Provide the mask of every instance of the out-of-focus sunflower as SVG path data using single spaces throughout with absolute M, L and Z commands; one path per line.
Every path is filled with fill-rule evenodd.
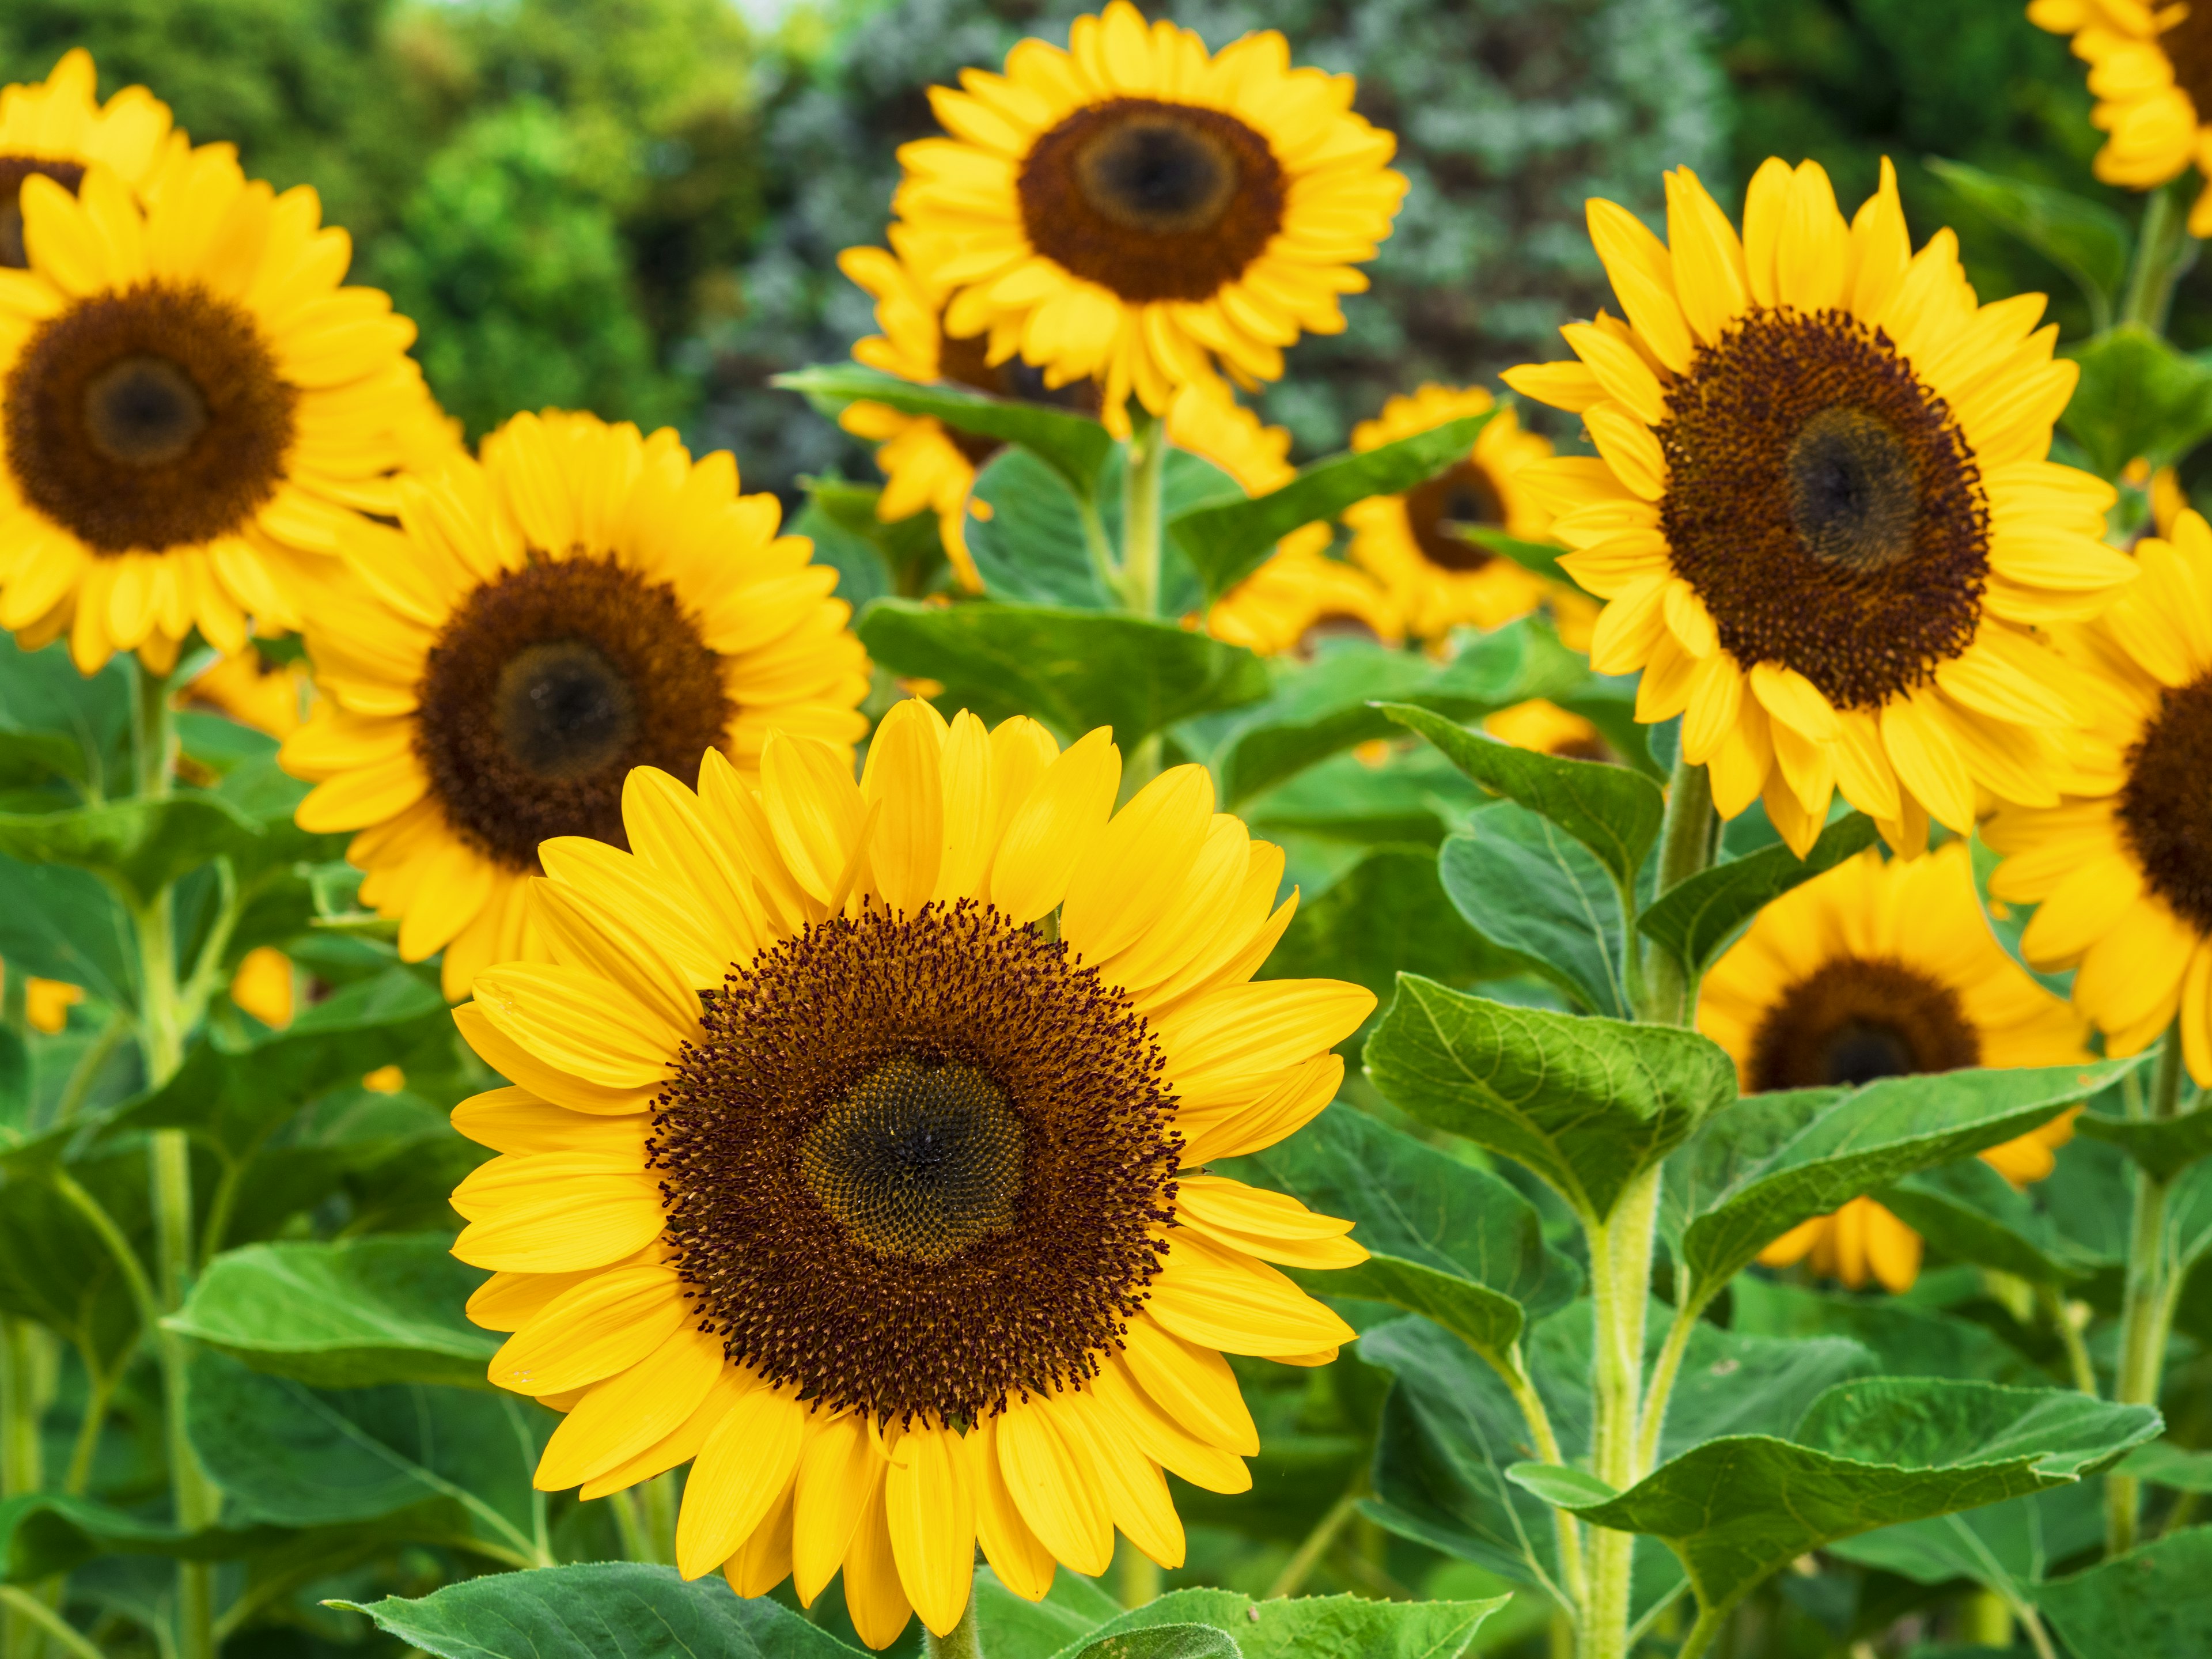
M 1514 410 L 1503 407 L 1484 428 L 1466 459 L 1407 493 L 1364 499 L 1346 510 L 1343 520 L 1352 533 L 1351 556 L 1382 583 L 1414 637 L 1437 641 L 1462 624 L 1489 630 L 1530 612 L 1548 598 L 1559 610 L 1563 637 L 1579 649 L 1585 645 L 1596 609 L 1579 592 L 1553 584 L 1453 532 L 1457 523 L 1488 526 L 1524 541 L 1542 541 L 1547 538 L 1551 514 L 1522 481 L 1527 466 L 1553 455 L 1548 441 L 1520 427 Z M 1492 395 L 1480 387 L 1457 389 L 1431 384 L 1389 400 L 1378 417 L 1355 427 L 1352 447 L 1362 453 L 1498 407 Z
M 246 650 L 220 658 L 177 691 L 175 701 L 179 707 L 206 708 L 279 739 L 289 736 L 302 724 L 305 702 L 313 695 L 311 680 L 302 663 L 265 663 L 250 643 Z
M 805 538 L 776 535 L 780 509 L 773 495 L 739 496 L 736 465 L 726 452 L 694 462 L 670 429 L 647 437 L 586 414 L 520 415 L 483 441 L 482 464 L 462 459 L 437 477 L 402 481 L 397 530 L 364 521 L 346 542 L 350 579 L 309 617 L 305 638 L 325 699 L 281 751 L 287 769 L 319 785 L 299 806 L 299 823 L 315 832 L 358 830 L 347 856 L 367 872 L 360 899 L 400 922 L 399 953 L 411 962 L 443 950 L 447 994 L 463 997 L 477 968 L 531 953 L 523 898 L 544 838 L 582 836 L 621 844 L 623 780 L 634 766 L 653 765 L 692 779 L 703 750 L 718 750 L 750 774 L 771 727 L 849 745 L 863 733 L 867 669 L 830 567 L 812 563 Z
M 1247 387 L 1282 374 L 1282 350 L 1303 333 L 1340 331 L 1340 296 L 1367 286 L 1354 265 L 1375 256 L 1407 185 L 1388 165 L 1395 141 L 1352 112 L 1353 77 L 1291 67 L 1282 34 L 1251 33 L 1211 57 L 1195 34 L 1164 21 L 1150 26 L 1123 0 L 1073 22 L 1068 51 L 1029 39 L 1009 53 L 1004 76 L 963 70 L 961 90 L 932 88 L 933 109 L 949 135 L 904 145 L 894 211 L 926 237 L 929 280 L 953 292 L 945 325 L 955 336 L 987 335 L 993 363 L 1019 355 L 1055 387 L 1088 378 L 1103 388 L 1103 417 L 1126 434 L 1127 398 L 1163 416 L 1182 385 L 1218 382 L 1218 364 Z
M 966 1606 L 977 1543 L 1006 1586 L 1036 1601 L 1061 1562 L 1090 1575 L 1108 1566 L 1116 1530 L 1163 1565 L 1181 1564 L 1184 1537 L 1162 1469 L 1215 1492 L 1244 1491 L 1258 1436 L 1222 1352 L 1322 1364 L 1352 1331 L 1268 1262 L 1327 1268 L 1364 1259 L 1340 1222 L 1200 1167 L 1282 1139 L 1332 1097 L 1343 1066 L 1330 1052 L 1375 1004 L 1364 989 L 1329 981 L 1252 981 L 1296 906 L 1275 902 L 1284 855 L 1221 813 L 1203 768 L 1172 768 L 1109 817 L 1121 763 L 1103 728 L 1062 752 L 1036 722 L 1016 717 L 995 729 L 909 701 L 884 717 L 857 787 L 843 751 L 808 738 L 770 738 L 756 788 L 709 752 L 696 793 L 656 769 L 632 773 L 623 796 L 629 854 L 595 841 L 551 841 L 534 898 L 554 963 L 490 968 L 455 1017 L 480 1057 L 515 1085 L 462 1103 L 456 1127 L 501 1153 L 461 1183 L 457 1256 L 496 1272 L 469 1304 L 477 1323 L 514 1333 L 490 1364 L 491 1381 L 567 1409 L 535 1472 L 538 1488 L 603 1495 L 690 1461 L 675 1543 L 685 1577 L 722 1568 L 740 1595 L 760 1595 L 788 1575 L 810 1604 L 840 1569 L 856 1630 L 874 1648 L 896 1639 L 912 1611 L 942 1635 Z
M 29 976 L 25 982 L 25 1018 L 33 1030 L 46 1035 L 58 1033 L 66 1027 L 70 1009 L 84 1000 L 86 994 L 82 988 L 67 981 Z M 7 971 L 4 963 L 0 963 L 0 985 L 5 984 Z
M 1565 758 L 1613 762 L 1618 759 L 1597 727 L 1590 721 L 1545 699 L 1532 699 L 1491 714 L 1483 720 L 1484 730 L 1492 737 L 1519 747 Z
M 1048 392 L 1037 372 L 1014 358 L 991 364 L 981 337 L 948 337 L 942 326 L 945 295 L 922 278 L 909 252 L 915 240 L 907 227 L 894 224 L 889 235 L 899 254 L 868 246 L 848 249 L 838 257 L 841 271 L 873 297 L 879 334 L 857 342 L 852 355 L 861 363 L 920 383 L 945 380 L 1005 397 L 1049 402 L 1097 413 L 1097 388 L 1086 381 Z M 933 416 L 908 414 L 865 400 L 850 404 L 840 416 L 840 425 L 850 434 L 878 444 L 875 459 L 887 479 L 875 511 L 886 524 L 927 509 L 938 516 L 943 544 L 962 586 L 978 592 L 983 585 L 964 541 L 969 494 L 977 473 L 1001 447 L 1000 441 L 957 430 Z
M 1848 225 L 1819 166 L 1768 160 L 1750 183 L 1742 238 L 1686 168 L 1667 175 L 1668 245 L 1613 203 L 1589 204 L 1591 233 L 1632 327 L 1607 317 L 1562 330 L 1581 361 L 1509 371 L 1516 390 L 1581 413 L 1600 456 L 1536 462 L 1523 473 L 1561 512 L 1553 534 L 1576 550 L 1561 562 L 1583 586 L 1608 600 L 1592 641 L 1592 665 L 1605 673 L 1642 670 L 1637 717 L 1652 722 L 1683 714 L 1682 755 L 1708 768 L 1715 804 L 1729 817 L 1762 797 L 1773 823 L 1801 854 L 1818 834 L 1836 788 L 1875 818 L 1899 852 L 1923 848 L 1929 817 L 1964 832 L 1980 797 L 2055 804 L 2060 731 L 2076 717 L 2031 628 L 2094 615 L 2135 573 L 2131 561 L 2100 541 L 2110 486 L 2047 459 L 2052 427 L 2079 371 L 2051 356 L 2057 328 L 2037 329 L 2040 295 L 1978 305 L 1947 229 L 1912 254 L 1892 170 Z
M 44 82 L 0 87 L 0 269 L 24 269 L 27 262 L 20 191 L 25 179 L 37 173 L 74 192 L 89 167 L 97 162 L 112 169 L 124 184 L 143 198 L 167 162 L 185 148 L 182 135 L 174 131 L 171 110 L 143 86 L 123 88 L 103 105 L 97 100 L 95 67 L 90 54 L 78 47 L 64 53 Z
M 1873 848 L 1771 903 L 1703 981 L 1697 1025 L 1735 1057 L 1746 1092 L 1868 1083 L 1881 1077 L 1978 1066 L 2063 1066 L 2087 1058 L 2084 1021 L 2008 958 L 1990 934 L 1975 896 L 1966 843 L 1954 840 L 1923 859 L 1885 862 Z M 1759 1259 L 1773 1267 L 1810 1258 L 1814 1271 L 1858 1288 L 1871 1276 L 1895 1292 L 1911 1288 L 1921 1261 L 1921 1239 L 1907 1224 L 1872 1200 L 1860 1197 L 1833 1214 L 1812 1219 L 1774 1241 Z M 2072 1113 L 1980 1155 L 2015 1186 L 2045 1178 L 2072 1130 Z
M 240 1008 L 273 1030 L 288 1028 L 295 1014 L 294 963 L 281 951 L 271 946 L 262 946 L 247 952 L 238 963 L 229 988 L 230 998 Z
M 118 650 L 137 650 L 150 668 L 166 672 L 193 627 L 226 653 L 244 648 L 248 616 L 294 628 L 301 599 L 363 512 L 390 510 L 404 428 L 424 416 L 421 374 L 404 354 L 414 329 L 378 290 L 339 287 L 350 252 L 344 232 L 321 227 L 314 192 L 247 181 L 224 147 L 205 147 L 179 160 L 149 208 L 104 161 L 91 162 L 74 191 L 43 172 L 21 180 L 27 268 L 0 274 L 0 623 L 34 647 L 66 632 L 79 669 L 90 673 Z
M 1403 639 L 1403 623 L 1389 598 L 1365 571 L 1327 555 L 1334 532 L 1327 522 L 1315 522 L 1293 531 L 1255 571 L 1211 607 L 1205 625 L 1212 635 L 1267 656 L 1296 650 L 1319 631 L 1363 631 L 1393 645 Z M 1284 428 L 1265 426 L 1254 411 L 1194 386 L 1179 392 L 1167 416 L 1166 429 L 1173 443 L 1222 467 L 1249 496 L 1268 493 L 1289 483 L 1297 474 L 1287 458 L 1291 437 Z
M 2033 0 L 2027 9 L 2029 21 L 2051 33 L 2072 36 L 2072 51 L 2091 66 L 2087 85 L 2099 100 L 2091 123 L 2108 135 L 2093 165 L 2102 182 L 2139 190 L 2150 190 L 2179 176 L 2192 164 L 2212 179 L 2212 13 L 2197 6 L 2141 0 Z M 2189 215 L 2188 231 L 2198 238 L 2212 234 L 2212 183 L 2208 183 Z
M 2179 1018 L 2189 1071 L 2200 1084 L 2212 1085 L 2212 796 L 2206 781 L 2212 775 L 2212 530 L 2195 510 L 2181 511 L 2171 540 L 2149 537 L 2136 545 L 2141 579 L 2106 614 L 2067 637 L 2068 655 L 2087 672 L 2094 718 L 2081 768 L 2087 787 L 2050 809 L 2002 811 L 1984 830 L 1990 847 L 2006 855 L 1990 884 L 2001 901 L 2038 905 L 2021 939 L 2023 953 L 2040 969 L 2075 969 L 2074 1002 L 2104 1033 L 2108 1054 L 2136 1054 Z

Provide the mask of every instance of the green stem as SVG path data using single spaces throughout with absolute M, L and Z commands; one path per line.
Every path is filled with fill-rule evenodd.
M 1164 422 L 1139 410 L 1134 418 L 1124 480 L 1121 588 L 1124 608 L 1134 615 L 1149 617 L 1158 614 L 1160 592 L 1163 481 L 1168 442 Z
M 1590 1279 L 1595 1325 L 1593 1473 L 1619 1492 L 1635 1483 L 1646 1316 L 1662 1177 L 1656 1164 L 1632 1178 L 1603 1221 L 1585 1221 L 1590 1245 Z M 1626 1659 L 1634 1534 L 1595 1528 L 1590 1540 L 1589 1601 L 1583 1625 L 1583 1659 Z
M 2137 239 L 2134 261 L 2118 320 L 2124 325 L 2136 325 L 2157 335 L 2164 332 L 2175 284 L 2195 261 L 2198 245 L 2186 229 L 2186 212 L 2175 185 L 2169 185 L 2149 192 Z
M 1719 821 L 1713 808 L 1708 773 L 1705 767 L 1689 765 L 1678 757 L 1668 793 L 1658 854 L 1656 894 L 1661 895 L 1710 866 L 1716 848 Z M 1649 952 L 1644 996 L 1638 1009 L 1639 1017 L 1650 1022 L 1680 1025 L 1689 1024 L 1694 1013 L 1695 988 L 1685 966 L 1667 950 Z
M 1135 1609 L 1158 1599 L 1163 1591 L 1163 1575 L 1160 1566 L 1125 1538 L 1118 1541 L 1115 1569 L 1120 1598 L 1125 1608 Z
M 927 1659 L 983 1659 L 983 1650 L 978 1626 L 976 1602 L 972 1589 L 958 1620 L 951 1631 L 941 1637 L 924 1628 L 922 1645 Z
M 78 1659 L 107 1659 L 99 1648 L 38 1597 L 15 1585 L 0 1586 L 0 1601 L 13 1614 L 34 1625 Z
M 73 1444 L 64 1490 L 72 1496 L 82 1496 L 88 1486 L 100 1438 L 119 1378 L 95 1369 L 89 1347 L 81 1347 L 78 1352 L 87 1375 L 88 1397 Z
M 143 1327 L 149 1334 L 156 1328 L 162 1310 L 143 1264 L 113 1218 L 100 1202 L 64 1168 L 51 1170 L 46 1179 L 94 1227 L 124 1277 Z
M 1675 1659 L 1700 1659 L 1710 1650 L 1726 1624 L 1729 1609 L 1701 1608 L 1697 1620 L 1675 1656 Z
M 2035 1287 L 2038 1303 L 2057 1332 L 2065 1348 L 2073 1383 L 2078 1390 L 2094 1398 L 2100 1394 L 2094 1366 L 2082 1332 L 2069 1314 L 2063 1297 L 2053 1285 L 2039 1285 Z
M 52 1396 L 52 1367 L 47 1333 L 29 1320 L 0 1316 L 0 1498 L 40 1491 L 45 1483 L 41 1424 Z
M 171 793 L 171 746 L 172 726 L 168 704 L 169 677 L 148 672 L 133 659 L 131 665 L 136 692 L 132 709 L 132 734 L 135 791 L 143 797 L 161 798 Z
M 119 1011 L 113 1013 L 74 1066 L 58 1103 L 52 1121 L 57 1125 L 69 1121 L 80 1109 L 117 1048 L 132 1030 L 128 1016 Z
M 2167 1186 L 2138 1167 L 2133 1171 L 2134 1204 L 2123 1305 L 2119 1358 L 2113 1399 L 2118 1403 L 2156 1406 L 2160 1390 L 2166 1327 L 2173 1302 L 2166 1281 L 2166 1242 Z M 2137 1537 L 2141 1501 L 2140 1480 L 2133 1477 L 2110 1474 L 2106 1477 L 2106 1554 L 2116 1557 L 2133 1547 Z M 2166 1034 L 2160 1051 L 2148 1114 L 2153 1119 L 2171 1118 L 2179 1109 L 2183 1057 L 2179 1023 Z
M 1096 498 L 1088 495 L 1079 501 L 1079 512 L 1086 550 L 1094 575 L 1103 593 L 1114 594 L 1120 592 L 1121 575 Z
M 1656 1467 L 1672 1390 L 1691 1339 L 1709 1297 L 1692 1300 L 1685 1298 L 1678 1308 L 1652 1372 L 1639 1416 L 1633 1478 L 1640 1480 Z
M 1310 1530 L 1267 1593 L 1267 1599 L 1284 1599 L 1298 1594 L 1313 1571 L 1331 1548 L 1344 1527 L 1355 1517 L 1358 1504 L 1366 1487 L 1366 1470 L 1363 1464 L 1351 1485 Z
M 1512 1368 L 1495 1367 L 1517 1404 L 1531 1437 L 1531 1445 L 1540 1462 L 1562 1466 L 1565 1462 L 1542 1398 L 1528 1378 L 1516 1351 Z M 1581 1619 L 1588 1603 L 1589 1586 L 1580 1523 L 1570 1511 L 1553 1510 L 1559 1569 L 1559 1590 L 1574 1618 Z

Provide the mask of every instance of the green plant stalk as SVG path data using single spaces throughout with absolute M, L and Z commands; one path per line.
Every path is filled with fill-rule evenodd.
M 54 1369 L 51 1339 L 44 1329 L 27 1320 L 0 1316 L 0 1498 L 40 1491 L 46 1485 L 41 1429 L 45 1413 L 52 1400 Z M 45 1640 L 40 1622 L 13 1606 L 0 1622 L 7 1659 L 38 1659 Z
M 1565 1460 L 1542 1398 L 1527 1376 L 1516 1350 L 1512 1369 L 1495 1368 L 1514 1398 L 1531 1435 L 1531 1445 L 1540 1462 L 1563 1466 Z M 1560 1583 L 1557 1589 L 1577 1620 L 1582 1617 L 1588 1603 L 1589 1583 L 1583 1555 L 1583 1530 L 1578 1519 L 1565 1510 L 1553 1510 L 1559 1555 Z
M 923 1653 L 930 1659 L 984 1659 L 978 1624 L 976 1603 L 972 1587 L 969 1596 L 954 1628 L 941 1638 L 925 1627 L 922 1637 Z
M 1712 805 L 1709 775 L 1705 766 L 1687 764 L 1678 756 L 1668 788 L 1658 852 L 1656 896 L 1709 866 L 1717 838 L 1718 819 Z M 1695 988 L 1684 965 L 1665 949 L 1654 949 L 1645 959 L 1644 988 L 1638 1004 L 1638 1018 L 1655 1023 L 1686 1025 L 1693 1014 Z
M 1163 536 L 1163 478 L 1169 443 L 1163 422 L 1139 410 L 1134 416 L 1124 477 L 1121 590 L 1125 610 L 1145 618 L 1158 616 L 1160 595 Z
M 2172 184 L 2149 192 L 2118 320 L 2124 325 L 2134 324 L 2160 336 L 2164 333 L 2175 284 L 2196 261 L 2197 241 L 2186 232 L 2186 211 Z
M 1308 1534 L 1267 1591 L 1266 1599 L 1286 1598 L 1298 1594 L 1313 1571 L 1335 1542 L 1344 1528 L 1356 1516 L 1358 1502 L 1366 1490 L 1366 1468 L 1363 1463 L 1343 1493 Z
M 95 1367 L 94 1354 L 88 1345 L 79 1347 L 79 1357 L 88 1376 L 88 1401 L 79 1425 L 65 1478 L 64 1491 L 73 1496 L 82 1496 L 88 1486 L 100 1434 L 110 1409 L 120 1375 L 103 1372 Z
M 1680 1301 L 1653 1369 L 1638 1420 L 1632 1479 L 1640 1480 L 1656 1467 L 1671 1394 L 1689 1342 L 1705 1307 L 1711 1303 L 1710 1295 Z
M 1117 1558 L 1115 1564 L 1119 1598 L 1126 1609 L 1141 1607 L 1158 1598 L 1163 1589 L 1163 1574 L 1159 1566 L 1124 1537 L 1117 1545 Z
M 2094 1367 L 2081 1331 L 2069 1315 L 2064 1298 L 2055 1287 L 2048 1285 L 2036 1285 L 2037 1303 L 2054 1327 L 2066 1351 L 2072 1382 L 2078 1390 L 2095 1399 L 2100 1394 Z
M 2172 1311 L 2166 1257 L 2167 1186 L 2138 1167 L 2133 1173 L 2134 1202 L 2123 1305 L 2120 1349 L 2113 1399 L 2118 1403 L 2156 1406 L 2160 1390 L 2166 1330 Z M 2115 1558 L 2134 1547 L 2138 1535 L 2142 1485 L 2136 1477 L 2110 1474 L 2106 1477 L 2106 1555 Z M 2178 1022 L 2163 1038 L 2146 1115 L 2153 1119 L 2171 1118 L 2179 1109 L 2183 1060 L 2181 1039 Z
M 1726 1624 L 1730 1608 L 1702 1608 L 1697 1620 L 1676 1655 L 1674 1659 L 1701 1659 L 1711 1649 Z
M 78 1659 L 106 1659 L 100 1648 L 37 1597 L 15 1585 L 0 1585 L 0 1602 L 11 1614 L 38 1628 Z
M 1654 1164 L 1629 1182 L 1604 1220 L 1584 1222 L 1590 1249 L 1590 1281 L 1595 1324 L 1593 1474 L 1619 1491 L 1634 1485 L 1649 1287 L 1661 1185 L 1661 1169 Z M 1583 1659 L 1626 1659 L 1634 1534 L 1600 1527 L 1591 1532 L 1589 1565 L 1589 1587 L 1583 1626 Z

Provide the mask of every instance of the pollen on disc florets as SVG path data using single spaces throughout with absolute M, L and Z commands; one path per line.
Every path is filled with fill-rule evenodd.
M 1015 1396 L 1046 1392 L 1091 1375 L 1141 1304 L 1161 1259 L 1157 1231 L 1171 1223 L 1178 1148 L 1157 1042 L 1127 998 L 1066 950 L 971 900 L 896 915 L 872 905 L 856 918 L 832 917 L 766 951 L 704 997 L 700 1038 L 685 1047 L 656 1117 L 649 1151 L 668 1208 L 666 1236 L 704 1328 L 721 1334 L 731 1358 L 832 1409 L 855 1405 L 883 1419 L 973 1422 Z

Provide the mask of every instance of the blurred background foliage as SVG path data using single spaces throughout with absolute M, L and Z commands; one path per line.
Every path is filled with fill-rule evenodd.
M 384 285 L 422 327 L 418 353 L 437 393 L 477 434 L 514 409 L 555 403 L 683 429 L 696 447 L 732 447 L 751 482 L 789 490 L 800 473 L 868 470 L 848 439 L 764 382 L 774 372 L 841 356 L 871 325 L 866 301 L 833 269 L 839 248 L 881 238 L 900 143 L 932 130 L 923 89 L 1036 32 L 1059 36 L 1088 0 L 805 0 L 765 27 L 728 0 L 15 0 L 0 12 L 0 77 L 36 78 L 72 43 L 95 52 L 104 89 L 145 80 L 197 135 L 235 139 L 250 168 L 282 185 L 313 179 L 330 216 L 356 235 L 358 278 Z M 1872 188 L 1881 154 L 1897 159 L 1917 236 L 1953 222 L 1984 293 L 2045 289 L 2069 337 L 2087 331 L 2087 313 L 2061 270 L 2011 239 L 1923 166 L 1934 155 L 2102 198 L 2131 218 L 2137 204 L 2090 181 L 2087 92 L 2061 41 L 2025 26 L 2012 0 L 1963 5 L 1905 0 L 1189 0 L 1166 9 L 1217 45 L 1250 27 L 1282 27 L 1299 60 L 1359 75 L 1362 111 L 1396 132 L 1413 191 L 1343 337 L 1306 343 L 1265 404 L 1308 454 L 1334 447 L 1390 393 L 1427 379 L 1466 380 L 1555 349 L 1554 326 L 1601 301 L 1580 204 L 1602 192 L 1656 216 L 1660 169 L 1688 163 L 1727 198 L 1768 153 L 1821 159 L 1849 204 Z

